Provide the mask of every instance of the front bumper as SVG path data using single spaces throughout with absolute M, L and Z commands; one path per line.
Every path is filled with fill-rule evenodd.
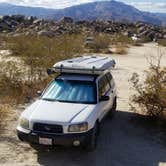
M 39 138 L 48 138 L 52 139 L 52 145 L 72 146 L 74 141 L 79 141 L 80 143 L 80 145 L 84 145 L 88 142 L 90 138 L 92 133 L 92 129 L 88 131 L 83 133 L 66 134 L 58 134 L 46 133 L 31 131 L 30 133 L 26 133 L 19 130 L 17 130 L 17 135 L 20 140 L 23 141 L 33 144 L 39 144 Z

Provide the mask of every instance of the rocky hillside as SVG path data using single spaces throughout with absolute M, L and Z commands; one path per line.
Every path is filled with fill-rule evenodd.
M 140 21 L 157 25 L 166 25 L 166 21 L 163 17 L 163 15 L 150 13 L 141 11 L 133 7 L 134 6 L 127 5 L 121 2 L 115 1 L 100 1 L 102 2 L 98 2 L 83 4 L 80 5 L 57 10 L 53 9 L 40 8 L 30 7 L 18 6 L 4 3 L 0 3 L 0 15 L 14 15 L 19 14 L 27 16 L 35 16 L 39 18 L 49 19 L 53 19 L 58 20 L 63 17 L 71 17 L 75 20 L 94 20 L 99 19 L 119 21 L 128 22 L 135 22 Z
M 166 28 L 161 27 L 143 23 L 142 22 L 132 23 L 123 23 L 112 21 L 74 21 L 72 18 L 68 17 L 64 17 L 64 18 L 57 21 L 52 21 L 40 19 L 38 19 L 35 17 L 27 17 L 19 15 L 15 15 L 11 16 L 3 16 L 0 20 L 0 34 L 3 35 L 13 36 L 26 35 L 35 35 L 52 37 L 63 34 L 76 34 L 80 33 L 87 34 L 94 34 L 98 32 L 106 33 L 111 35 L 119 33 L 121 33 L 125 35 L 131 36 L 136 33 L 138 37 L 145 37 L 151 39 L 149 40 L 158 39 L 166 39 Z

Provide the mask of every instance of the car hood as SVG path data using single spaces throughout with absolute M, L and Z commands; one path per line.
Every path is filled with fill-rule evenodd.
M 56 102 L 49 101 L 39 100 L 34 103 L 27 109 L 23 112 L 22 116 L 28 119 L 33 122 L 58 123 L 69 123 L 82 112 L 89 114 L 89 109 L 87 108 L 91 107 L 91 106 L 87 104 L 83 104 L 69 103 L 60 102 L 54 101 Z

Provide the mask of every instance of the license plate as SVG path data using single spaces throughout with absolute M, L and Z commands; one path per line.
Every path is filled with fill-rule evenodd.
M 48 138 L 43 138 L 39 137 L 39 144 L 46 145 L 52 145 L 52 139 Z

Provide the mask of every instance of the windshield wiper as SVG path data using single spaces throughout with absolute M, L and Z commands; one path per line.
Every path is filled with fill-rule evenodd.
M 57 101 L 55 99 L 43 98 L 42 99 L 42 100 L 51 101 Z

